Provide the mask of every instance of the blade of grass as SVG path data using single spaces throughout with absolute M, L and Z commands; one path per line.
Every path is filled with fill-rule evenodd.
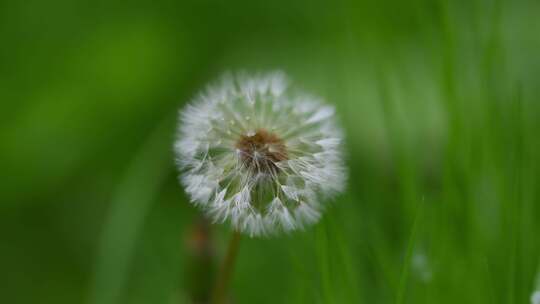
M 346 239 L 344 230 L 342 217 L 339 213 L 340 210 L 335 210 L 335 215 L 339 217 L 339 221 L 336 221 L 334 216 L 329 217 L 329 228 L 335 239 L 335 245 L 337 248 L 337 255 L 339 256 L 340 266 L 338 273 L 344 273 L 345 285 L 345 290 L 348 296 L 347 302 L 352 303 L 361 303 L 361 285 L 357 273 L 357 269 L 353 262 L 354 260 L 351 254 L 351 241 Z
M 317 226 L 316 233 L 317 255 L 320 272 L 322 297 L 323 303 L 334 303 L 333 290 L 332 285 L 330 256 L 328 252 L 329 248 L 328 235 L 328 231 L 327 222 L 325 221 Z
M 173 127 L 172 120 L 166 119 L 154 130 L 138 152 L 127 169 L 123 181 L 119 184 L 111 203 L 111 208 L 105 223 L 99 246 L 89 301 L 92 304 L 111 304 L 121 302 L 122 290 L 128 277 L 128 272 L 138 234 L 144 222 L 144 218 L 162 183 L 169 173 L 169 168 L 172 160 L 170 155 L 171 131 Z
M 408 281 L 412 257 L 416 244 L 418 232 L 419 231 L 420 221 L 423 209 L 423 202 L 418 205 L 415 218 L 408 242 L 406 254 L 401 273 L 398 288 L 396 299 L 396 304 L 400 304 L 404 303 L 405 296 L 407 284 Z

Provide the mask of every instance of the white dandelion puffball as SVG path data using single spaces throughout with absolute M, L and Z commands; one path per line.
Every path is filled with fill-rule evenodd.
M 301 93 L 293 93 L 284 74 L 279 72 L 266 74 L 224 76 L 218 83 L 210 87 L 181 111 L 175 150 L 181 174 L 181 181 L 193 203 L 199 206 L 216 222 L 230 221 L 234 229 L 255 236 L 267 235 L 301 229 L 318 221 L 324 208 L 324 204 L 332 195 L 343 191 L 346 181 L 346 174 L 342 154 L 343 135 L 335 120 L 333 107 L 323 103 L 320 99 Z
M 531 299 L 531 304 L 540 304 L 540 290 L 538 291 L 536 291 L 532 294 Z

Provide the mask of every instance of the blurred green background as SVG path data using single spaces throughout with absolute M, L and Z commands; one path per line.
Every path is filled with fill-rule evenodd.
M 527 303 L 534 288 L 540 255 L 540 121 L 540 1 L 481 0 L 251 1 L 105 1 L 30 0 L 0 2 L 0 252 L 0 303 L 108 304 L 117 303 L 191 303 L 194 294 L 209 290 L 213 265 L 202 265 L 190 242 L 201 213 L 189 204 L 178 182 L 172 150 L 177 110 L 225 70 L 263 71 L 277 68 L 286 71 L 299 87 L 322 96 L 335 105 L 346 131 L 350 177 L 349 190 L 328 209 L 321 223 L 305 232 L 271 239 L 242 239 L 232 290 L 234 303 Z M 229 226 L 212 226 L 210 260 L 220 259 L 230 234 Z

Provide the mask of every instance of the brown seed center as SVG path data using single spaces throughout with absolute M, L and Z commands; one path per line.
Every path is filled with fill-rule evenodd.
M 278 168 L 275 163 L 286 160 L 288 159 L 286 147 L 282 139 L 281 139 L 274 134 L 263 129 L 259 129 L 254 133 L 241 136 L 236 145 L 241 155 L 241 158 L 245 166 L 251 169 L 259 172 L 274 173 L 278 171 Z

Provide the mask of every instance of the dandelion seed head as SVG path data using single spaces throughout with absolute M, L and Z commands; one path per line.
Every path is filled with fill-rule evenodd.
M 253 236 L 268 235 L 302 229 L 318 221 L 329 198 L 343 190 L 346 182 L 346 174 L 342 154 L 343 134 L 336 121 L 334 108 L 315 97 L 294 91 L 283 73 L 276 72 L 266 74 L 250 75 L 246 74 L 226 75 L 217 83 L 209 87 L 181 111 L 175 150 L 181 175 L 181 181 L 193 204 L 200 206 L 215 222 L 230 222 L 235 229 Z

